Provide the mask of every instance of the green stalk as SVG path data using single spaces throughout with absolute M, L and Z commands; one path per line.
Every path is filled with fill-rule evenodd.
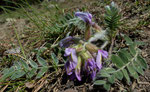
M 23 53 L 24 58 L 26 58 L 25 52 L 23 47 L 20 41 L 20 39 L 15 27 L 14 26 L 13 24 L 14 29 L 18 42 L 21 49 L 22 55 Z

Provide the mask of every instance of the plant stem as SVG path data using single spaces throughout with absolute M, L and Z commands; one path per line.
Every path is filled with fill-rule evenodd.
M 114 38 L 112 35 L 111 40 L 111 45 L 109 49 L 109 57 L 111 57 L 113 47 L 115 42 L 116 36 L 117 35 L 119 31 L 117 31 L 114 36 Z
M 90 27 L 91 26 L 87 25 L 87 28 L 86 28 L 84 36 L 86 41 L 91 37 L 91 31 L 90 33 L 91 29 L 90 31 Z
M 14 31 L 15 31 L 18 42 L 21 49 L 22 55 L 23 53 L 24 58 L 26 58 L 26 57 L 23 46 L 22 45 L 20 41 L 20 39 L 15 27 L 13 26 L 14 27 Z
M 111 45 L 109 49 L 109 54 L 111 57 L 112 51 L 112 49 L 114 45 L 115 38 L 112 38 L 111 43 Z

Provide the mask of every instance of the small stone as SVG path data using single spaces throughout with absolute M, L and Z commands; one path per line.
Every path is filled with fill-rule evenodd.
M 18 48 L 15 48 L 5 51 L 4 54 L 15 54 L 18 53 L 16 54 L 20 53 L 20 47 L 16 47 Z

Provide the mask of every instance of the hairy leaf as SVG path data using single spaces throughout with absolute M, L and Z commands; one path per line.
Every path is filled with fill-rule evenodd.
M 19 62 L 20 62 L 24 71 L 26 72 L 30 69 L 28 65 L 25 61 L 21 59 Z
M 41 66 L 42 65 L 44 67 L 48 66 L 47 65 L 47 62 L 42 58 L 39 56 L 37 56 L 37 60 Z
M 37 69 L 38 67 L 37 63 L 36 63 L 32 60 L 28 60 L 29 63 L 32 67 Z
M 120 57 L 116 56 L 117 55 L 112 55 L 112 57 L 111 58 L 113 63 L 116 64 L 117 67 L 120 68 L 121 68 L 124 64 Z
M 4 81 L 4 80 L 12 75 L 15 71 L 15 67 L 13 65 L 8 71 L 7 73 L 3 73 L 5 74 L 1 77 L 0 82 Z
M 133 43 L 133 41 L 126 35 L 124 35 L 124 39 L 126 40 L 126 44 L 129 45 Z
M 137 73 L 134 69 L 132 65 L 128 65 L 127 67 L 129 72 L 130 72 L 130 75 L 134 77 L 136 79 L 139 77 Z
M 115 72 L 114 74 L 117 79 L 122 80 L 123 79 L 123 75 L 121 71 L 117 71 L 119 72 Z
M 137 56 L 137 60 L 139 61 L 142 66 L 143 69 L 147 69 L 148 67 L 147 63 L 146 62 L 141 56 Z
M 106 81 L 102 80 L 98 80 L 94 82 L 94 85 L 102 85 L 106 83 Z
M 59 62 L 59 61 L 54 53 L 51 53 L 51 56 L 53 60 L 55 65 L 57 66 Z
M 108 92 L 110 90 L 110 86 L 112 85 L 106 83 L 105 82 L 104 87 Z
M 38 73 L 36 77 L 36 78 L 40 78 L 47 72 L 48 68 L 46 67 L 45 67 L 41 68 L 41 69 Z
M 122 71 L 124 76 L 126 78 L 128 85 L 130 82 L 130 78 L 126 69 L 123 69 Z
M 112 76 L 108 78 L 108 80 L 112 85 L 115 81 L 115 75 L 112 75 Z

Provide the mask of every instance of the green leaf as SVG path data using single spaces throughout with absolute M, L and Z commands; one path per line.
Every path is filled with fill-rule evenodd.
M 14 72 L 10 78 L 12 79 L 10 80 L 14 80 L 21 77 L 25 75 L 25 72 L 22 70 L 18 70 Z
M 125 56 L 128 58 L 129 61 L 133 58 L 129 52 L 128 53 L 128 49 L 124 49 L 126 48 L 119 50 L 126 55 Z
M 15 63 L 14 61 L 14 65 L 17 70 L 22 69 L 21 64 L 21 63 L 16 61 Z
M 124 35 L 124 39 L 126 40 L 126 44 L 129 45 L 133 43 L 133 41 L 126 35 Z
M 38 67 L 37 63 L 36 63 L 32 60 L 28 60 L 29 63 L 32 67 L 37 69 Z
M 37 55 L 40 56 L 42 52 L 46 50 L 48 48 L 44 47 L 41 47 L 43 48 L 38 49 L 38 51 Z
M 35 75 L 36 75 L 37 68 L 33 68 L 27 73 L 27 77 L 31 78 Z
M 139 41 L 135 41 L 136 45 L 140 46 L 141 45 L 146 45 L 146 43 L 144 42 Z
M 134 69 L 132 65 L 128 65 L 127 67 L 129 72 L 130 72 L 130 75 L 134 77 L 136 79 L 139 77 L 137 73 Z
M 108 78 L 108 80 L 112 85 L 115 81 L 115 75 L 112 75 L 112 76 Z
M 108 92 L 110 90 L 110 86 L 112 85 L 106 83 L 105 85 L 104 83 L 104 87 Z
M 123 75 L 121 71 L 117 71 L 119 72 L 115 72 L 114 74 L 117 79 L 122 80 L 123 79 Z
M 115 63 L 117 67 L 120 68 L 124 65 L 124 64 L 120 57 L 113 55 L 112 55 L 111 59 L 114 65 Z
M 101 77 L 110 77 L 110 73 L 109 75 L 106 71 L 105 73 L 101 73 L 100 76 Z M 97 75 L 99 75 L 98 73 Z
M 127 57 L 126 53 L 123 53 L 127 51 L 122 50 L 118 52 L 118 55 L 122 60 L 125 64 L 129 62 L 128 58 Z
M 118 28 L 120 18 L 119 9 L 115 6 L 110 5 L 105 7 L 106 13 L 104 15 L 105 23 L 106 25 L 111 31 L 109 35 L 112 35 L 110 36 L 114 35 L 114 32 L 112 32 L 116 30 L 116 28 Z
M 49 67 L 45 67 L 41 68 L 41 69 L 38 73 L 36 77 L 36 78 L 40 78 L 47 72 L 48 68 Z
M 125 76 L 126 79 L 128 84 L 130 83 L 130 78 L 126 69 L 123 69 L 122 71 L 124 76 Z
M 45 60 L 39 56 L 37 56 L 37 60 L 39 63 L 41 65 L 45 67 L 47 66 L 47 64 L 46 60 Z
M 142 66 L 143 69 L 147 69 L 148 67 L 147 63 L 146 62 L 141 56 L 137 56 L 137 60 L 139 61 Z
M 4 74 L 10 73 L 9 72 L 9 68 L 3 68 L 5 69 L 1 72 Z
M 59 61 L 54 53 L 51 53 L 51 56 L 53 60 L 55 65 L 57 66 L 59 62 Z
M 134 70 L 135 69 L 139 74 L 144 75 L 144 72 L 140 63 L 141 62 L 135 61 L 133 63 Z
M 114 68 L 108 67 L 110 68 L 104 68 L 105 72 L 110 73 L 112 73 L 116 71 Z
M 0 80 L 0 82 L 4 81 L 4 80 L 12 75 L 15 71 L 15 67 L 13 65 L 10 69 L 9 67 L 9 71 L 2 76 Z
M 101 80 L 96 80 L 94 83 L 94 85 L 104 85 L 106 82 L 107 81 Z
M 129 46 L 130 53 L 134 56 L 136 53 L 136 44 L 134 42 L 133 44 Z
M 30 68 L 27 63 L 23 60 L 22 59 L 18 62 L 20 62 L 23 68 L 23 70 L 27 72 Z

